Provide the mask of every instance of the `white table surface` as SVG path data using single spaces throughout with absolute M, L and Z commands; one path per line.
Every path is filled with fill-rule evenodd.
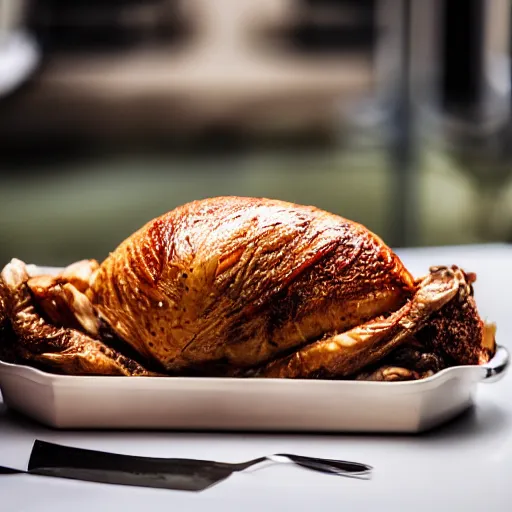
M 80 447 L 149 456 L 206 458 L 229 461 L 240 461 L 267 454 L 286 452 L 322 457 L 347 459 L 369 463 L 376 468 L 372 480 L 360 480 L 324 475 L 296 467 L 275 465 L 249 473 L 236 474 L 218 485 L 199 493 L 107 485 L 24 475 L 0 476 L 0 508 L 1 512 L 36 511 L 67 512 L 117 510 L 129 511 L 240 510 L 244 512 L 267 510 L 309 510 L 384 511 L 481 510 L 512 511 L 512 378 L 509 374 L 497 384 L 480 384 L 474 408 L 450 424 L 422 436 L 228 434 L 153 432 L 61 432 L 48 429 L 13 414 L 0 402 L 0 464 L 25 469 L 34 438 Z M 455 263 L 478 274 L 475 292 L 481 313 L 490 320 L 497 321 L 499 342 L 512 350 L 512 301 L 509 296 L 512 285 L 512 246 L 496 246 L 432 248 L 397 251 L 414 274 L 424 273 L 430 265 Z

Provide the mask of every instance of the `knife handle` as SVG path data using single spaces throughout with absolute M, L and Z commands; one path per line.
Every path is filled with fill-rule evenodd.
M 350 475 L 359 476 L 371 474 L 373 467 L 366 464 L 355 462 L 331 459 L 326 459 L 288 454 L 275 454 L 279 457 L 285 457 L 296 464 L 309 469 L 325 473 Z

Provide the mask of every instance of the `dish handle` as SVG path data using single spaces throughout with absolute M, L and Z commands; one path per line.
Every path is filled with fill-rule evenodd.
M 485 372 L 484 376 L 482 380 L 486 383 L 492 383 L 497 381 L 501 379 L 505 374 L 510 364 L 510 355 L 507 349 L 503 345 L 498 345 L 496 352 L 493 358 L 486 364 L 482 366 L 484 368 Z

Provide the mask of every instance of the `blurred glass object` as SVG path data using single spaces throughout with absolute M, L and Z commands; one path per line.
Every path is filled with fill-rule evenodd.
M 40 56 L 40 50 L 32 35 L 26 31 L 25 26 L 26 1 L 22 0 L 0 0 L 0 98 L 10 94 L 26 81 L 35 70 L 38 64 Z

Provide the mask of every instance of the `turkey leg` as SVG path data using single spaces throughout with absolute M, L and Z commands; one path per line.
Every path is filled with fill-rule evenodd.
M 311 344 L 286 357 L 274 361 L 254 372 L 253 376 L 271 378 L 347 378 L 355 375 L 367 367 L 378 362 L 392 351 L 406 342 L 428 324 L 431 317 L 452 301 L 458 301 L 460 308 L 464 305 L 467 298 L 471 293 L 471 282 L 463 271 L 456 267 L 442 267 L 431 269 L 431 273 L 419 282 L 416 293 L 403 307 L 388 316 L 382 316 L 342 333 L 326 337 Z M 479 331 L 474 334 L 479 349 L 483 350 L 484 337 Z M 455 339 L 453 343 L 461 343 Z

